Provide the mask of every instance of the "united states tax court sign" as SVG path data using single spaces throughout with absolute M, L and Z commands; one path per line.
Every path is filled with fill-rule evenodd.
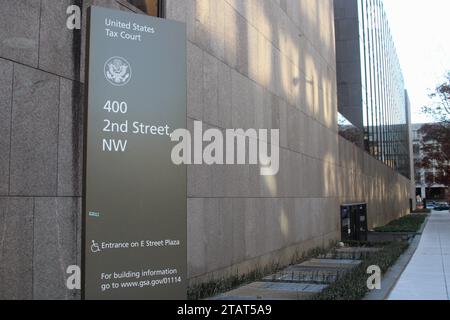
M 173 130 L 186 127 L 186 31 L 184 24 L 156 18 L 97 7 L 91 7 L 89 12 L 87 56 L 87 101 L 85 143 L 85 163 L 83 217 L 83 298 L 88 299 L 186 299 L 186 166 L 175 166 L 171 160 L 172 143 L 169 136 Z

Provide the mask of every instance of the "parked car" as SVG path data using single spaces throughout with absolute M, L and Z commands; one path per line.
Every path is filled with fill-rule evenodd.
M 434 209 L 436 207 L 436 203 L 434 202 L 430 202 L 432 203 L 427 203 L 427 209 Z
M 450 210 L 450 205 L 447 203 L 440 203 L 435 206 L 434 210 L 439 211 L 446 211 Z

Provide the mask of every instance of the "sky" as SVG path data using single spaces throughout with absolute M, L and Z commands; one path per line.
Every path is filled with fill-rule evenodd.
M 402 68 L 407 89 L 411 100 L 412 118 L 412 123 L 421 123 L 433 121 L 421 113 L 421 107 L 428 104 L 430 100 L 428 96 L 438 84 L 442 83 L 446 71 L 450 71 L 450 0 L 384 0 L 384 4 Z

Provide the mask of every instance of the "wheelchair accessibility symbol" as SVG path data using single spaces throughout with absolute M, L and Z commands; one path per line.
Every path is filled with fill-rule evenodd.
M 101 251 L 100 247 L 99 247 L 98 243 L 96 243 L 93 239 L 92 241 L 91 248 L 91 252 L 93 253 L 97 253 Z

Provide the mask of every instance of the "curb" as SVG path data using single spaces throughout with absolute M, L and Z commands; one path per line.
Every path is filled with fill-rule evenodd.
M 428 223 L 429 217 L 427 217 L 422 225 L 420 229 L 413 238 L 410 243 L 410 245 L 406 251 L 401 255 L 393 266 L 389 268 L 382 278 L 381 286 L 382 290 L 375 290 L 368 293 L 362 300 L 387 300 L 391 292 L 397 283 L 400 277 L 404 271 L 411 260 L 418 247 L 423 231 Z

